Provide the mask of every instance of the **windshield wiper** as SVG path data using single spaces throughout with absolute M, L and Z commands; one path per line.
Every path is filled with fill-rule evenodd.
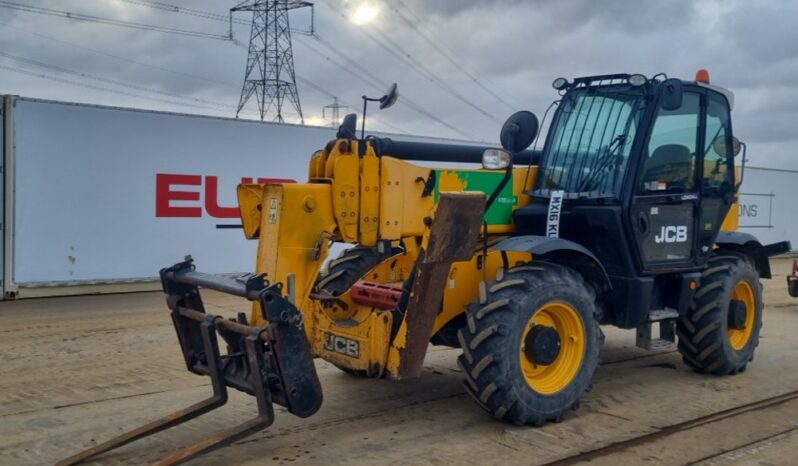
M 590 172 L 582 181 L 578 187 L 578 192 L 590 192 L 599 188 L 603 172 L 611 173 L 613 166 L 616 172 L 623 161 L 618 151 L 624 145 L 628 137 L 626 134 L 620 134 L 615 138 L 607 148 L 604 154 L 597 158 L 596 162 L 591 168 Z

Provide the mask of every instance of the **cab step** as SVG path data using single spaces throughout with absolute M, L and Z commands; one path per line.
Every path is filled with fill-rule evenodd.
M 648 350 L 659 351 L 671 349 L 675 348 L 676 344 L 676 331 L 675 333 L 676 320 L 679 316 L 678 310 L 670 309 L 649 311 L 649 321 L 637 327 L 636 338 L 636 346 Z M 659 336 L 655 338 L 653 329 L 656 324 L 659 328 Z

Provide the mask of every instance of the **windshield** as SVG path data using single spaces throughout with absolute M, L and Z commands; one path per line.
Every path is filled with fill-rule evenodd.
M 552 191 L 565 191 L 567 197 L 617 197 L 620 190 L 638 125 L 644 109 L 643 90 L 628 86 L 582 88 L 570 91 L 563 99 L 552 127 L 549 142 L 544 150 L 539 179 L 537 194 L 547 195 Z

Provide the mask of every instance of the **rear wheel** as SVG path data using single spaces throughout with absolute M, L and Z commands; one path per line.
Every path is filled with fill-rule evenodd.
M 458 333 L 463 352 L 458 361 L 466 377 L 465 388 L 481 407 L 498 419 L 519 424 L 541 425 L 548 421 L 559 421 L 569 409 L 577 409 L 580 397 L 589 389 L 593 375 L 599 363 L 599 352 L 603 337 L 599 327 L 595 293 L 579 274 L 568 268 L 553 264 L 538 262 L 499 272 L 495 281 L 488 284 L 480 302 L 472 303 L 467 311 L 467 325 Z
M 698 372 L 722 375 L 741 373 L 752 359 L 757 346 L 762 323 L 762 287 L 757 270 L 750 258 L 732 253 L 712 256 L 707 269 L 703 273 L 701 286 L 696 292 L 693 303 L 688 312 L 678 323 L 679 349 L 685 362 Z

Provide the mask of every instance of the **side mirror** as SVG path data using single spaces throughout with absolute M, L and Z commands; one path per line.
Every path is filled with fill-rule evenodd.
M 669 111 L 673 111 L 681 108 L 683 99 L 683 92 L 682 81 L 678 79 L 672 78 L 664 81 L 661 85 L 661 89 L 660 104 L 663 110 Z
M 727 153 L 727 142 L 725 136 L 718 136 L 713 142 L 713 148 L 716 153 L 720 155 L 723 155 Z M 742 144 L 736 137 L 732 137 L 732 146 L 733 154 L 735 157 L 739 155 L 742 149 Z
M 539 126 L 538 118 L 532 113 L 528 111 L 521 111 L 512 115 L 506 122 L 502 128 L 500 135 L 500 141 L 503 148 L 510 153 L 513 154 L 520 152 L 528 148 L 534 141 L 538 134 Z
M 389 108 L 393 106 L 397 101 L 399 97 L 398 89 L 398 85 L 395 83 L 393 83 L 387 92 L 385 96 L 380 99 L 380 110 L 384 110 Z
M 357 114 L 352 113 L 345 116 L 343 121 L 339 128 L 337 133 L 336 138 L 341 139 L 356 139 L 357 123 Z

